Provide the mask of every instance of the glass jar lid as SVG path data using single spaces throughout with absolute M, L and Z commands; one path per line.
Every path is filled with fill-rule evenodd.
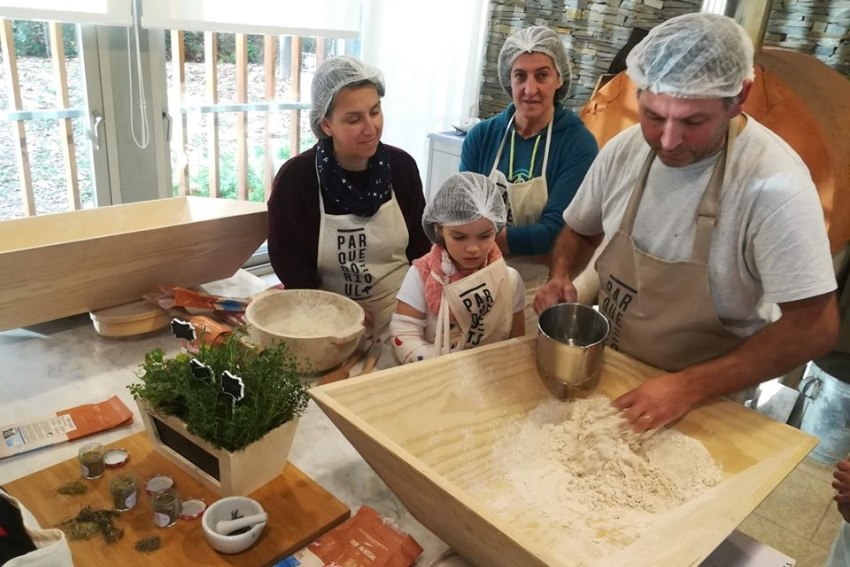
M 174 487 L 174 480 L 170 475 L 164 474 L 158 474 L 149 478 L 146 482 L 145 489 L 148 494 L 153 495 L 157 493 Z
M 104 463 L 106 467 L 113 468 L 117 468 L 123 466 L 128 462 L 130 455 L 128 450 L 121 448 L 114 448 L 106 451 L 104 455 Z
M 203 499 L 194 497 L 186 499 L 182 503 L 180 518 L 186 520 L 193 520 L 198 518 L 202 515 L 206 508 L 206 504 Z

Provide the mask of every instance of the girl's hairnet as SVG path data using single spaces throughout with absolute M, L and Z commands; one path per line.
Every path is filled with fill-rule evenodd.
M 627 74 L 639 89 L 684 98 L 715 98 L 734 97 L 741 91 L 744 81 L 753 79 L 753 44 L 743 27 L 727 16 L 708 13 L 693 13 L 673 18 L 655 27 L 627 56 Z
M 507 213 L 501 192 L 495 182 L 481 174 L 470 172 L 462 172 L 453 175 L 443 183 L 426 207 L 423 213 L 422 224 L 425 233 L 433 243 L 442 243 L 436 225 L 456 226 L 476 221 L 484 217 L 493 222 L 498 232 L 505 226 Z
M 572 76 L 570 64 L 566 49 L 558 34 L 553 30 L 544 26 L 534 26 L 517 31 L 508 37 L 501 49 L 498 60 L 498 74 L 501 85 L 508 95 L 512 95 L 511 82 L 511 72 L 512 66 L 518 56 L 524 53 L 531 53 L 538 52 L 548 55 L 552 60 L 557 71 L 563 82 L 555 94 L 555 102 L 563 101 L 567 97 Z
M 385 90 L 383 75 L 379 69 L 347 56 L 338 56 L 327 59 L 318 67 L 312 80 L 311 95 L 311 107 L 309 112 L 310 128 L 319 140 L 328 137 L 321 129 L 320 123 L 328 114 L 336 94 L 343 88 L 357 84 L 370 83 L 376 87 L 379 96 L 384 96 Z

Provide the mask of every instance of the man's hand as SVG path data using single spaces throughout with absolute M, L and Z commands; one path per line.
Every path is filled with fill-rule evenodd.
M 834 481 L 832 483 L 832 487 L 836 489 L 838 493 L 833 497 L 837 504 L 838 511 L 846 522 L 850 522 L 850 460 L 843 460 L 836 463 L 836 469 L 833 474 Z
M 629 422 L 634 431 L 641 432 L 662 427 L 684 415 L 697 400 L 687 382 L 686 378 L 680 373 L 673 373 L 659 376 L 649 379 L 636 388 L 614 400 L 612 405 L 622 410 L 622 414 Z
M 539 314 L 547 308 L 561 302 L 577 302 L 578 294 L 570 275 L 577 277 L 587 265 L 594 252 L 603 239 L 603 234 L 588 236 L 579 234 L 566 225 L 557 237 L 551 257 L 549 281 L 534 297 L 534 310 Z
M 535 295 L 533 306 L 537 314 L 541 313 L 547 308 L 558 303 L 565 302 L 575 302 L 577 299 L 577 291 L 570 278 L 557 278 L 548 281 Z
M 782 311 L 782 317 L 746 339 L 727 353 L 670 374 L 653 378 L 611 403 L 617 407 L 626 410 L 625 415 L 637 432 L 664 426 L 684 414 L 693 404 L 712 397 L 731 393 L 784 373 L 805 362 L 827 354 L 833 347 L 838 330 L 838 312 L 834 292 L 802 300 L 779 304 Z M 839 480 L 846 483 L 850 492 L 850 463 L 844 472 Z
M 837 462 L 836 469 L 833 474 L 834 481 L 832 482 L 832 486 L 839 493 L 836 497 L 837 501 L 839 496 L 843 496 L 843 500 L 850 503 L 850 459 Z
M 850 504 L 846 504 L 839 502 L 837 507 L 839 512 L 843 518 L 845 522 L 850 522 Z

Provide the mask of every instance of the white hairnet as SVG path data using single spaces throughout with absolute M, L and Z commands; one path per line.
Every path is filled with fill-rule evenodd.
M 455 226 L 472 222 L 485 218 L 493 222 L 498 232 L 505 226 L 507 213 L 501 192 L 495 182 L 481 174 L 470 172 L 462 172 L 453 175 L 443 183 L 426 207 L 423 213 L 422 224 L 425 233 L 432 242 L 443 243 L 438 234 L 436 225 Z
M 744 28 L 727 16 L 708 13 L 693 13 L 673 18 L 655 27 L 627 56 L 627 74 L 637 87 L 654 93 L 686 98 L 720 98 L 736 96 L 741 90 L 744 82 L 753 78 L 753 45 Z
M 328 137 L 320 128 L 320 123 L 328 114 L 335 96 L 343 88 L 364 83 L 372 83 L 377 89 L 379 96 L 384 96 L 385 90 L 383 75 L 379 69 L 347 56 L 337 56 L 326 60 L 318 67 L 312 80 L 311 95 L 311 107 L 309 113 L 310 127 L 319 140 Z
M 544 26 L 534 26 L 517 31 L 508 37 L 501 49 L 498 60 L 498 74 L 501 85 L 508 95 L 512 95 L 511 84 L 511 69 L 517 57 L 521 54 L 539 52 L 547 55 L 552 59 L 555 68 L 564 82 L 555 93 L 555 102 L 562 101 L 566 98 L 569 90 L 571 78 L 571 68 L 566 49 L 559 35 L 553 30 Z

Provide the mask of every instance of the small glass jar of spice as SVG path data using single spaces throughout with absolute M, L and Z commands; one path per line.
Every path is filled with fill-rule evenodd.
M 165 489 L 152 495 L 153 518 L 156 526 L 160 527 L 168 527 L 175 524 L 180 515 L 181 509 L 181 501 L 176 491 L 172 489 Z
M 78 458 L 80 465 L 82 477 L 86 479 L 97 479 L 104 475 L 105 467 L 104 461 L 105 449 L 103 445 L 99 443 L 89 443 L 82 446 L 78 453 Z
M 113 501 L 113 506 L 115 510 L 121 512 L 130 510 L 136 505 L 138 496 L 136 478 L 129 474 L 119 474 L 112 478 L 109 483 L 110 494 Z

